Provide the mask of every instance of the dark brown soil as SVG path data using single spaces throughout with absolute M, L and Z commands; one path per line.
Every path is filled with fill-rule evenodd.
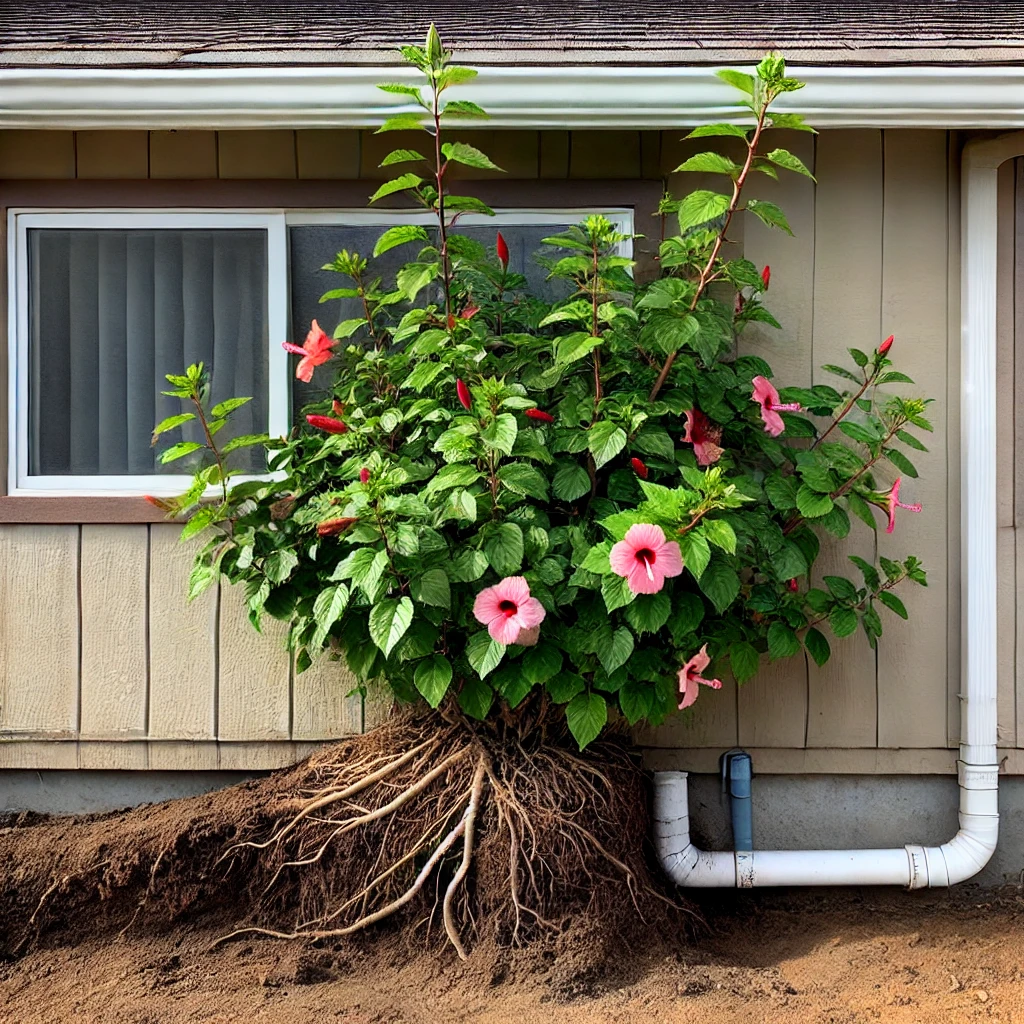
M 878 890 L 824 893 L 708 893 L 701 897 L 711 930 L 694 943 L 651 933 L 644 942 L 625 948 L 597 979 L 589 975 L 586 942 L 504 960 L 479 946 L 462 965 L 450 950 L 413 955 L 400 946 L 378 944 L 371 952 L 340 943 L 320 948 L 260 939 L 207 950 L 220 929 L 181 923 L 167 932 L 85 939 L 73 945 L 46 945 L 0 967 L 0 1021 L 4 1024 L 186 1024 L 306 1024 L 339 1021 L 349 1024 L 693 1024 L 868 1024 L 955 1024 L 959 1022 L 1024 1021 L 1024 899 L 1015 891 L 996 894 L 973 891 L 908 893 Z

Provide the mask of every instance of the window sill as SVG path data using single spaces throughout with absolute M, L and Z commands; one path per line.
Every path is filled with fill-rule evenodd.
M 77 496 L 43 497 L 16 495 L 12 496 L 0 496 L 0 524 L 139 524 L 167 522 L 167 515 L 140 496 Z

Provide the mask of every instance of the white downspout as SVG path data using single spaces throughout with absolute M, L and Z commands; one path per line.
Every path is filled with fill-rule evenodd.
M 653 838 L 662 867 L 677 885 L 693 887 L 734 887 L 887 884 L 916 888 L 949 886 L 976 875 L 990 859 L 998 840 L 997 681 L 996 650 L 996 359 L 997 201 L 999 165 L 1024 152 L 1024 132 L 972 142 L 965 147 L 962 165 L 961 376 L 961 552 L 964 643 L 960 757 L 958 761 L 959 832 L 940 847 L 912 846 L 882 850 L 700 851 L 690 841 L 686 772 L 655 773 Z

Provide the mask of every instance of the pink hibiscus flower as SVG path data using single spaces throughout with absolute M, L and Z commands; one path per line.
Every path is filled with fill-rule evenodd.
M 304 344 L 300 347 L 288 342 L 283 342 L 283 348 L 287 351 L 302 357 L 296 368 L 296 378 L 307 383 L 311 381 L 314 368 L 326 362 L 331 358 L 334 341 L 326 335 L 319 326 L 317 321 L 313 320 Z
M 678 543 L 667 540 L 661 527 L 650 524 L 634 524 L 627 532 L 624 539 L 613 546 L 610 553 L 611 570 L 626 579 L 630 590 L 635 594 L 651 594 L 659 592 L 662 588 L 666 577 L 675 577 L 682 573 L 683 563 Z
M 896 509 L 899 508 L 912 512 L 918 512 L 922 511 L 922 507 L 920 503 L 910 504 L 902 503 L 899 499 L 899 493 L 901 482 L 901 478 L 897 477 L 887 497 L 888 523 L 886 533 L 893 533 L 895 526 Z
M 801 406 L 797 403 L 781 404 L 778 392 L 770 382 L 763 376 L 755 376 L 752 381 L 753 387 L 752 400 L 761 406 L 761 415 L 764 422 L 766 432 L 773 437 L 779 436 L 785 430 L 785 424 L 778 412 L 785 411 L 800 412 Z
M 719 426 L 713 426 L 705 413 L 695 407 L 685 411 L 686 423 L 683 441 L 693 445 L 698 464 L 702 466 L 708 466 L 718 461 L 724 451 L 719 445 L 723 429 Z
M 478 594 L 474 602 L 473 613 L 476 619 L 486 626 L 492 639 L 504 644 L 520 643 L 524 645 L 536 644 L 539 633 L 539 627 L 546 614 L 545 609 L 537 599 L 531 596 L 527 581 L 522 576 L 504 578 L 496 585 L 485 589 Z
M 678 673 L 679 689 L 681 699 L 678 706 L 680 710 L 690 707 L 696 700 L 699 692 L 698 684 L 704 685 L 714 689 L 720 689 L 723 685 L 720 679 L 706 679 L 700 674 L 706 670 L 710 662 L 710 657 L 706 654 L 706 643 L 701 650 L 685 663 Z

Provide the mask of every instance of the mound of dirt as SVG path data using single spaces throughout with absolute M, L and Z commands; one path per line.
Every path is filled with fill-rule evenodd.
M 22 818 L 0 829 L 0 953 L 17 958 L 42 940 L 69 944 L 86 937 L 138 934 L 208 918 L 226 925 L 219 939 L 245 940 L 255 933 L 308 940 L 360 936 L 363 948 L 389 942 L 416 952 L 449 941 L 462 960 L 475 945 L 489 951 L 487 972 L 509 974 L 507 950 L 533 947 L 528 956 L 551 956 L 568 970 L 565 991 L 585 991 L 622 948 L 646 930 L 685 931 L 694 917 L 668 889 L 648 860 L 647 782 L 624 738 L 601 740 L 580 756 L 556 723 L 543 722 L 544 707 L 535 716 L 484 727 L 459 718 L 396 716 L 375 731 L 318 752 L 292 768 L 215 793 L 83 819 Z M 571 967 L 578 949 L 587 969 Z

